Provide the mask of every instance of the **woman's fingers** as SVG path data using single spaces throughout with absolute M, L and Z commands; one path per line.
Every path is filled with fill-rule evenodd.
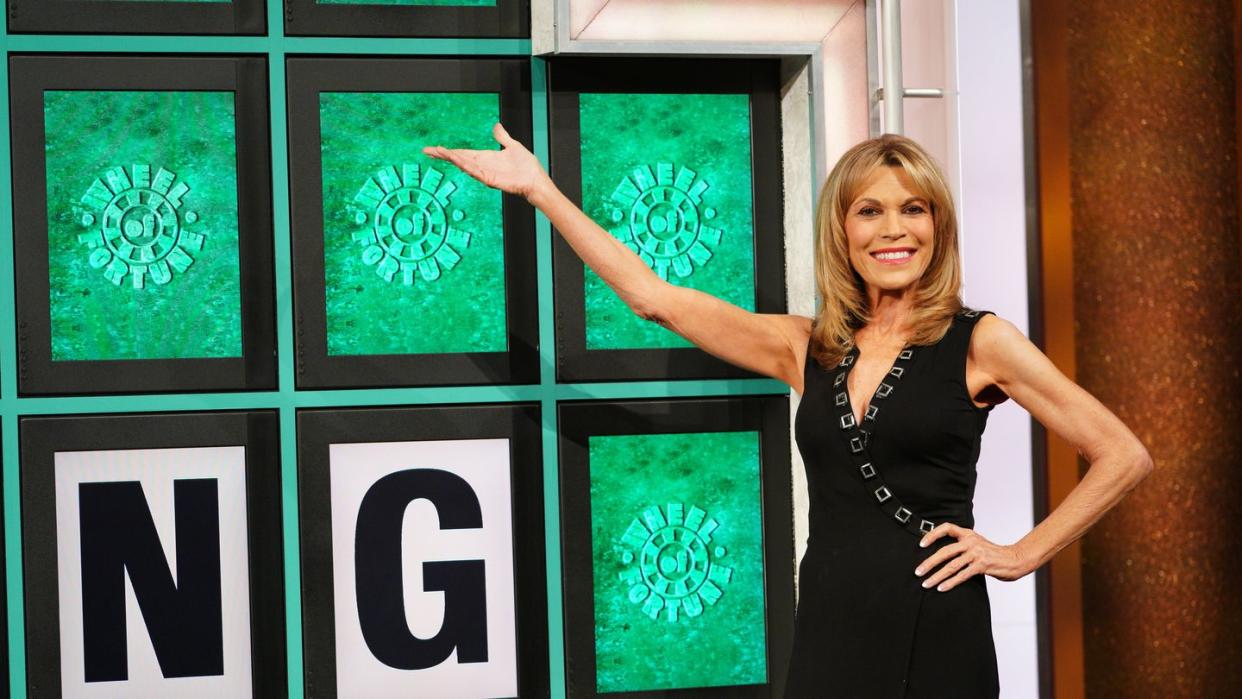
M 448 149 L 437 146 L 435 153 L 427 153 L 430 155 L 450 162 L 471 176 L 482 181 L 484 174 L 474 154 L 464 149 Z
M 916 575 L 923 575 L 937 566 L 961 552 L 966 548 L 961 542 L 955 542 L 937 551 L 919 564 L 915 571 Z
M 496 141 L 506 148 L 515 145 L 520 145 L 509 135 L 500 122 L 497 122 L 493 128 L 493 135 Z
M 982 572 L 979 566 L 972 562 L 964 567 L 954 576 L 948 580 L 940 584 L 937 588 L 938 591 L 947 591 L 976 574 Z
M 951 534 L 958 537 L 958 541 L 943 548 L 919 564 L 915 572 L 920 576 L 940 567 L 922 583 L 924 588 L 935 586 L 938 591 L 948 591 L 975 574 L 987 574 L 1002 580 L 1015 580 L 1030 572 L 1015 547 L 995 544 L 975 531 L 955 526 Z
M 956 542 L 943 547 L 919 564 L 915 571 L 916 575 L 921 576 L 940 566 L 936 571 L 921 583 L 925 589 L 939 584 L 938 591 L 946 591 L 978 571 L 973 564 L 979 559 L 981 542 L 975 540 L 974 531 L 960 527 L 951 523 L 943 523 L 925 536 L 924 541 L 930 542 L 943 536 L 953 536 L 957 538 Z M 948 583 L 940 584 L 955 573 L 959 574 Z M 970 536 L 972 541 L 962 541 Z
M 516 141 L 512 139 L 500 124 L 496 123 L 493 128 L 493 133 L 497 140 L 510 146 L 502 150 L 452 149 L 437 145 L 424 147 L 422 152 L 430 157 L 450 162 L 463 172 L 487 186 L 507 192 L 526 196 L 538 180 L 541 173 L 537 160 Z
M 958 535 L 959 527 L 951 522 L 945 522 L 936 526 L 921 539 L 920 544 L 921 547 L 927 547 L 937 539 L 949 534 Z
M 968 552 L 963 552 L 952 560 L 945 564 L 932 575 L 927 578 L 921 585 L 925 588 L 929 588 L 943 581 L 972 562 L 973 558 Z
M 460 158 L 453 150 L 445 148 L 441 146 L 429 146 L 423 148 L 423 153 L 435 159 L 443 160 L 460 166 L 458 162 Z

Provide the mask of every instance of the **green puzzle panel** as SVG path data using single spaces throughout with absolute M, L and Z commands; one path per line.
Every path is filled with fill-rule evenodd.
M 326 311 L 328 354 L 359 355 L 505 351 L 507 347 L 505 314 L 504 245 L 501 193 L 420 152 L 424 144 L 449 143 L 476 149 L 492 149 L 491 126 L 499 120 L 499 96 L 494 93 L 322 93 L 320 107 L 322 142 Z
M 599 692 L 662 690 L 691 687 L 759 684 L 767 682 L 763 544 L 759 436 L 757 432 L 590 436 L 589 446 L 597 688 Z
M 496 0 L 317 0 L 317 4 L 371 5 L 424 6 L 496 6 Z
M 232 92 L 132 92 L 46 91 L 45 98 L 49 285 L 52 357 L 53 361 L 227 357 L 242 356 L 238 247 L 238 212 L 234 104 Z
M 30 397 L 18 393 L 21 358 L 14 294 L 13 217 L 3 217 L 0 251 L 9 262 L 0 272 L 0 359 L 10 686 L 13 697 L 27 697 L 26 664 L 47 660 L 25 642 L 18 416 L 278 409 L 289 697 L 305 696 L 295 414 L 300 408 L 419 404 L 538 402 L 545 434 L 542 463 L 547 539 L 550 697 L 566 697 L 557 407 L 559 400 L 653 399 L 785 392 L 777 382 L 751 380 L 558 384 L 556 377 L 551 229 L 546 217 L 536 217 L 537 264 L 524 273 L 539 286 L 539 384 L 299 391 L 291 258 L 289 170 L 286 58 L 293 55 L 531 57 L 533 151 L 548 164 L 547 61 L 531 55 L 531 39 L 286 37 L 279 0 L 266 0 L 266 36 L 118 36 L 4 33 L 12 54 L 260 56 L 267 60 L 272 198 L 270 226 L 245 233 L 273 236 L 273 275 L 280 390 Z M 232 357 L 242 355 L 237 150 L 232 92 L 47 91 L 44 105 L 51 352 L 55 361 Z M 507 349 L 500 195 L 418 152 L 426 142 L 495 149 L 489 130 L 500 114 L 495 94 L 326 94 L 320 112 L 329 353 L 347 355 Z M 753 684 L 767 681 L 758 434 L 742 433 L 592 437 L 593 553 L 599 688 L 603 691 Z M 633 210 L 637 198 L 612 200 L 621 183 L 667 186 L 694 203 L 710 260 L 686 249 L 692 274 L 680 278 L 674 257 L 661 258 L 669 280 L 754 308 L 749 108 L 746 95 L 583 95 L 583 172 L 606 172 L 582 183 L 587 212 L 607 227 L 615 209 Z M 409 288 L 398 271 L 390 281 L 377 273 L 384 258 L 367 263 L 356 216 L 375 214 L 355 198 L 371 182 L 410 182 L 408 164 L 419 167 L 418 185 L 432 164 L 457 188 L 446 197 L 445 217 L 459 210 L 471 238 L 454 267 L 436 262 L 441 277 L 429 284 L 418 271 Z M 698 570 L 701 613 L 679 598 L 677 621 L 670 621 L 671 602 L 631 601 L 624 547 L 641 563 L 642 550 L 629 528 L 661 517 L 694 531 L 683 551 L 650 558 L 661 576 L 691 575 L 690 554 L 707 554 L 712 570 Z M 671 332 L 638 321 L 589 270 L 587 276 L 588 347 L 687 347 Z M 496 6 L 495 0 L 320 0 L 330 5 Z M 11 169 L 11 151 L 4 151 L 0 180 L 37 176 Z M 222 5 L 232 0 L 141 0 L 153 6 L 161 2 Z M 639 206 L 653 236 L 660 217 Z M 133 254 L 134 267 L 110 267 L 114 258 Z M 660 660 L 683 649 L 688 661 L 666 665 Z M 664 216 L 664 231 L 684 229 L 684 222 Z M 178 254 L 162 235 L 176 233 Z M 646 165 L 650 183 L 633 174 Z
M 753 312 L 755 286 L 749 95 L 743 94 L 585 94 L 580 95 L 581 166 L 584 211 L 637 253 L 663 277 L 676 284 L 704 291 Z M 584 280 L 586 343 L 587 350 L 692 347 L 689 342 L 665 328 L 637 317 L 589 267 Z

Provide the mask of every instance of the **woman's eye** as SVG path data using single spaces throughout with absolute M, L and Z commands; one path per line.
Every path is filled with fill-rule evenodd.
M 927 212 L 926 208 L 920 205 L 910 205 L 904 209 L 905 213 L 913 215 L 920 215 Z M 864 216 L 870 216 L 877 215 L 881 212 L 878 208 L 869 206 L 858 210 L 857 214 Z

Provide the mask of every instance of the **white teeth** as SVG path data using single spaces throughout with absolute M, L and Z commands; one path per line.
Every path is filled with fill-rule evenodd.
M 875 253 L 874 255 L 877 259 L 886 260 L 896 260 L 908 258 L 913 255 L 911 251 L 897 251 L 893 252 L 887 252 Z

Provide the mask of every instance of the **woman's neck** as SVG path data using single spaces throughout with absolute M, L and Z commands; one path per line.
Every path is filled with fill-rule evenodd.
M 868 287 L 868 295 L 870 302 L 870 319 L 865 329 L 868 339 L 884 341 L 889 339 L 903 341 L 908 330 L 907 323 L 913 308 L 913 287 L 908 287 L 898 290 L 886 290 Z

